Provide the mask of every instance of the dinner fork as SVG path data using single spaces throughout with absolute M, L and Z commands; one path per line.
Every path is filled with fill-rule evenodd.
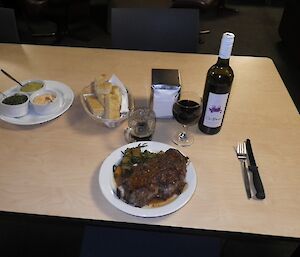
M 243 174 L 244 182 L 248 199 L 252 198 L 251 197 L 250 184 L 249 180 L 248 171 L 246 166 L 247 154 L 245 142 L 241 143 L 238 143 L 236 150 L 237 156 L 237 157 L 240 161 L 243 169 Z

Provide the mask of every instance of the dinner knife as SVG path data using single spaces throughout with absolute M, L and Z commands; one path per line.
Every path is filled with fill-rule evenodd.
M 243 163 L 243 175 L 244 183 L 246 191 L 247 197 L 249 199 L 251 198 L 251 194 L 250 185 L 248 174 L 248 170 L 246 166 L 246 160 L 244 160 Z
M 265 194 L 263 185 L 261 180 L 256 162 L 254 157 L 250 139 L 247 139 L 246 142 L 246 147 L 248 159 L 248 168 L 250 172 L 251 170 L 253 177 L 253 183 L 256 190 L 256 198 L 259 199 L 263 199 L 265 198 Z

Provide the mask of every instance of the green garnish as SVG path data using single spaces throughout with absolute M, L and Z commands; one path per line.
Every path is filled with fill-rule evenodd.
M 26 95 L 20 94 L 17 94 L 10 96 L 6 98 L 1 102 L 8 105 L 17 105 L 22 104 L 26 102 L 28 98 Z

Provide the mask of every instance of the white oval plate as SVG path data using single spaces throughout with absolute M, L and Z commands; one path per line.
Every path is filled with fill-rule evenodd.
M 40 124 L 51 120 L 56 118 L 61 115 L 66 111 L 67 111 L 72 104 L 74 99 L 74 94 L 70 87 L 66 85 L 61 82 L 49 80 L 45 80 L 45 88 L 51 89 L 57 92 L 61 95 L 61 102 L 56 111 L 48 115 L 40 115 L 34 112 L 32 108 L 29 108 L 29 113 L 23 117 L 15 118 L 8 117 L 0 114 L 0 119 L 4 121 L 12 124 L 21 125 L 31 125 Z M 4 94 L 18 93 L 19 88 L 18 86 L 4 92 Z
M 146 144 L 147 146 L 142 148 L 142 150 L 147 150 L 153 152 L 165 151 L 173 147 L 169 145 L 157 142 L 151 141 L 143 141 L 141 142 L 136 142 L 125 145 L 117 149 L 110 154 L 103 162 L 99 172 L 99 180 L 100 188 L 103 194 L 108 201 L 114 206 L 120 210 L 127 213 L 135 216 L 146 217 L 157 217 L 166 215 L 176 211 L 185 205 L 189 201 L 193 194 L 195 190 L 197 181 L 196 172 L 192 162 L 188 163 L 187 170 L 186 179 L 187 185 L 184 190 L 176 199 L 165 205 L 157 207 L 142 207 L 144 208 L 135 207 L 126 203 L 119 199 L 115 193 L 116 189 L 115 183 L 113 175 L 113 166 L 119 163 L 123 156 L 123 152 L 128 148 L 136 147 L 140 144 Z

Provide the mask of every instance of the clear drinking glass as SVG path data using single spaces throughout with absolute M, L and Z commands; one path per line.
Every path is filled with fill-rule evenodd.
M 175 134 L 172 139 L 175 144 L 182 146 L 189 146 L 194 142 L 194 138 L 192 134 L 188 131 L 188 127 L 197 123 L 201 115 L 202 111 L 202 99 L 197 92 L 189 91 L 181 91 L 179 96 L 177 100 L 173 105 L 173 115 L 177 122 L 182 123 L 182 129 Z
M 152 140 L 152 137 L 155 130 L 156 123 L 156 119 L 154 111 L 152 109 L 143 107 L 141 108 L 137 108 L 130 111 L 128 118 L 128 127 L 125 131 L 125 135 L 126 139 L 129 142 L 140 141 L 148 141 Z

